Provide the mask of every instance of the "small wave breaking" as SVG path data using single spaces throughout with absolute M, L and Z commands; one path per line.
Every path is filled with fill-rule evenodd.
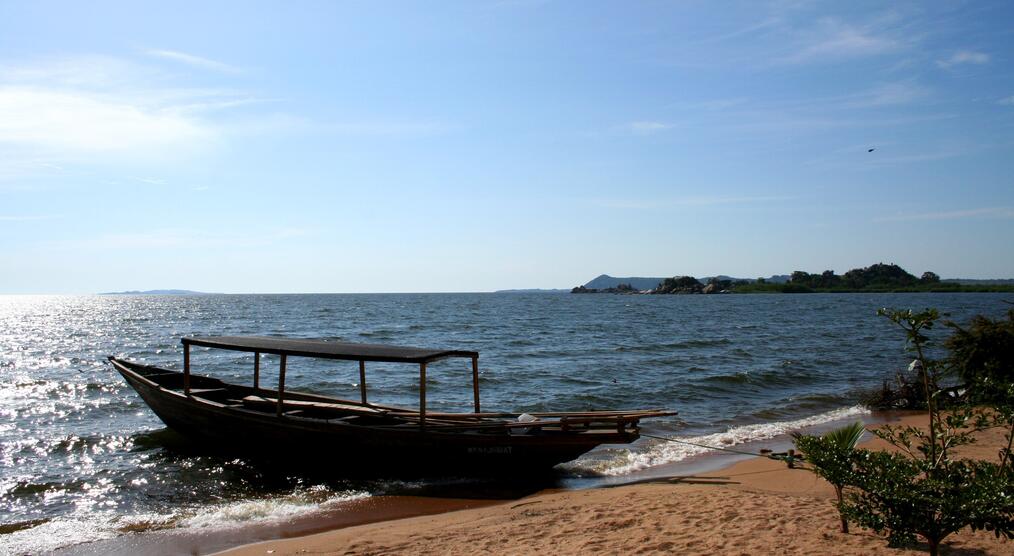
M 610 452 L 610 457 L 601 458 L 584 457 L 561 466 L 566 472 L 579 476 L 620 476 L 660 465 L 676 463 L 697 455 L 717 451 L 704 447 L 658 440 L 650 440 L 639 450 L 618 449 Z M 724 432 L 690 437 L 675 437 L 675 439 L 711 446 L 731 447 L 757 441 L 766 440 L 798 430 L 869 413 L 867 409 L 860 406 L 854 406 L 835 410 L 804 418 L 788 421 L 760 423 L 733 427 Z

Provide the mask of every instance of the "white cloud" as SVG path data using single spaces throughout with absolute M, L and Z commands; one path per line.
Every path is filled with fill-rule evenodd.
M 198 68 L 233 74 L 243 72 L 240 68 L 227 64 L 206 58 L 178 51 L 161 49 L 146 50 L 145 53 L 151 56 L 179 62 Z
M 134 159 L 173 159 L 206 151 L 217 145 L 224 136 L 224 126 L 214 123 L 213 113 L 240 105 L 259 101 L 240 91 L 172 86 L 173 77 L 155 68 L 108 56 L 78 55 L 59 58 L 52 57 L 14 64 L 0 62 L 0 143 L 8 153 L 7 162 L 0 160 L 0 179 L 36 174 L 50 170 L 24 161 L 45 160 L 58 164 L 83 161 L 100 161 L 98 154 L 121 162 L 126 155 Z
M 1014 95 L 1001 99 L 997 102 L 997 104 L 1010 106 L 1014 106 Z
M 189 146 L 206 143 L 213 139 L 214 132 L 199 122 L 155 108 L 145 106 L 126 98 L 118 98 L 80 92 L 28 87 L 0 87 L 0 142 L 37 147 L 50 150 L 84 152 L 147 150 L 153 148 Z
M 966 50 L 961 50 L 954 53 L 948 58 L 937 61 L 937 65 L 942 68 L 949 68 L 953 66 L 965 64 L 982 65 L 988 63 L 990 59 L 989 55 L 984 53 Z

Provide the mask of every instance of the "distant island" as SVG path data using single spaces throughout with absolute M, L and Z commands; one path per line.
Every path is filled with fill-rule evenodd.
M 572 289 L 570 293 L 656 294 L 778 293 L 863 292 L 1014 292 L 1014 279 L 941 279 L 936 273 L 928 271 L 917 277 L 895 264 L 878 263 L 868 267 L 853 269 L 839 276 L 829 269 L 817 274 L 797 270 L 791 274 L 752 279 L 730 277 L 722 275 L 698 279 L 692 276 L 677 276 L 666 278 L 645 278 L 641 277 L 621 278 L 601 275 L 585 284 Z
M 162 289 L 158 290 L 154 290 L 140 291 L 136 290 L 113 292 L 106 292 L 100 293 L 97 295 L 209 295 L 208 293 L 196 291 L 176 289 Z

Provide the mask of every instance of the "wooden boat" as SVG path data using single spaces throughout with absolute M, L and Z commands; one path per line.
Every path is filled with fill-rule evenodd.
M 184 363 L 182 373 L 110 357 L 113 366 L 166 425 L 194 441 L 230 452 L 320 465 L 339 470 L 408 474 L 433 473 L 498 474 L 551 469 L 553 465 L 572 460 L 599 445 L 631 443 L 639 437 L 639 421 L 644 418 L 676 415 L 668 410 L 649 410 L 536 413 L 482 413 L 480 407 L 477 352 L 427 349 L 381 345 L 340 343 L 328 341 L 247 336 L 241 337 L 183 337 Z M 359 361 L 360 400 L 349 400 L 285 389 L 286 364 L 290 356 Z M 447 358 L 471 359 L 474 413 L 426 412 L 426 365 Z M 401 363 L 419 365 L 419 409 L 410 409 L 371 403 L 367 398 L 366 362 Z M 253 380 L 250 386 L 225 383 L 219 379 L 191 374 L 192 345 L 253 353 Z M 260 388 L 261 354 L 278 355 L 278 389 Z

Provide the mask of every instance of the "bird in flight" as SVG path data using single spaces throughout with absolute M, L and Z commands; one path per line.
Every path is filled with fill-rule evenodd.
M 875 148 L 869 148 L 867 152 L 869 153 L 870 152 L 874 152 Z

